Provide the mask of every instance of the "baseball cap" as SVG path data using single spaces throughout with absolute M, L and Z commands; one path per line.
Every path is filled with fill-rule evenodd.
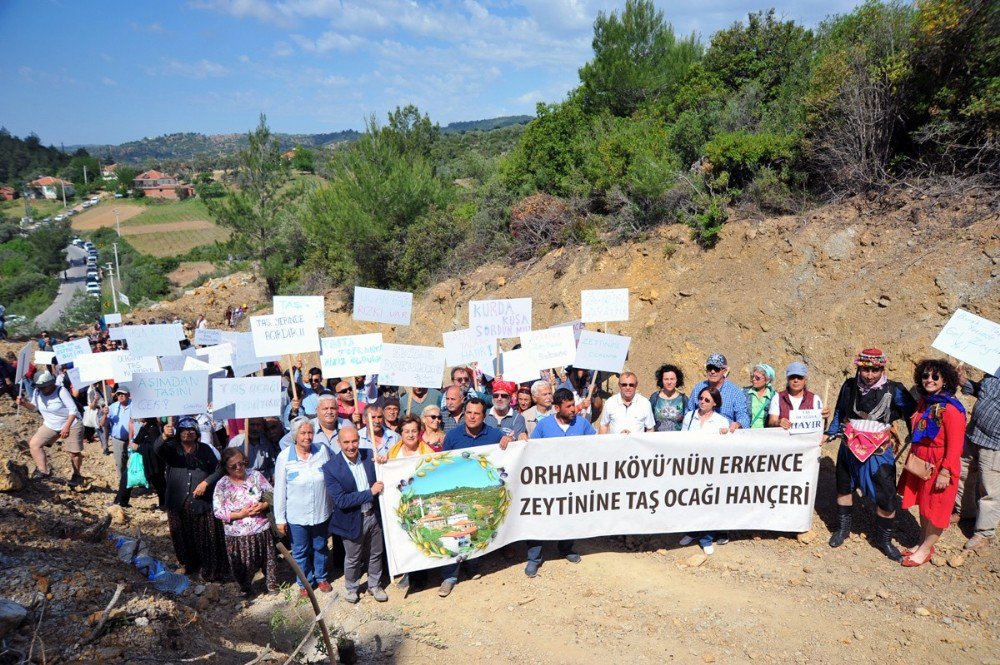
M 726 358 L 723 354 L 719 353 L 713 353 L 709 355 L 706 361 L 706 366 L 716 367 L 721 368 L 728 367 L 728 363 Z
M 808 368 L 803 362 L 795 361 L 788 365 L 786 369 L 786 378 L 792 376 L 807 376 L 808 372 Z
M 36 376 L 34 380 L 34 384 L 37 388 L 37 386 L 49 385 L 55 383 L 55 377 L 51 373 L 47 371 L 43 371 Z

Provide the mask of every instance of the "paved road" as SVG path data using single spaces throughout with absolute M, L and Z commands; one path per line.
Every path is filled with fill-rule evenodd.
M 68 306 L 77 290 L 85 290 L 86 284 L 86 263 L 87 251 L 74 245 L 69 245 L 66 249 L 70 266 L 67 270 L 67 280 L 61 280 L 58 293 L 52 304 L 41 314 L 35 320 L 35 324 L 41 328 L 45 328 L 54 324 L 58 321 L 64 310 Z

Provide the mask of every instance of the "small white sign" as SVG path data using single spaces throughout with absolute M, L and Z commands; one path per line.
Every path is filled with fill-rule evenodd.
M 217 419 L 224 417 L 241 419 L 258 417 L 281 416 L 281 376 L 225 379 L 212 379 L 212 388 L 213 412 Z
M 437 347 L 392 344 L 382 344 L 382 359 L 378 373 L 380 385 L 434 388 L 440 388 L 445 367 L 445 353 L 443 348 Z
M 575 343 L 578 344 L 579 342 L 581 332 L 585 329 L 584 323 L 580 320 L 575 320 L 573 321 L 557 324 L 552 327 L 572 327 Z
M 325 296 L 273 296 L 273 310 L 275 316 L 288 316 L 296 314 L 302 314 L 318 328 L 326 327 L 325 318 Z
M 622 371 L 626 359 L 631 338 L 629 337 L 584 330 L 581 334 L 576 357 L 573 367 L 618 373 Z
M 37 366 L 50 365 L 55 364 L 56 356 L 54 352 L 40 351 L 34 351 L 33 364 Z
M 789 431 L 790 434 L 811 434 L 822 433 L 824 422 L 821 409 L 794 409 L 789 412 L 789 420 L 791 424 Z
M 581 291 L 581 320 L 585 323 L 597 323 L 615 321 L 625 321 L 629 319 L 629 290 L 625 288 L 613 289 L 587 290 Z
M 131 380 L 131 417 L 139 418 L 201 413 L 206 409 L 208 390 L 208 371 L 175 372 L 134 373 Z
M 144 356 L 178 355 L 180 353 L 179 342 L 185 338 L 182 324 L 177 323 L 169 324 L 135 325 L 122 326 L 109 329 L 109 335 L 111 339 L 118 340 L 124 339 L 128 345 L 128 350 L 135 355 Z
M 130 302 L 128 298 L 124 293 L 120 292 L 118 294 L 120 302 L 127 306 L 130 306 Z
M 469 323 L 475 337 L 493 340 L 518 337 L 523 333 L 532 329 L 532 298 L 519 298 L 515 299 L 469 301 Z
M 1000 325 L 990 320 L 980 317 L 965 310 L 959 309 L 952 316 L 933 342 L 932 347 L 994 376 L 1000 376 Z
M 367 321 L 398 325 L 410 325 L 412 310 L 412 293 L 396 291 L 374 289 L 356 286 L 354 293 L 353 319 L 360 321 Z
M 122 324 L 122 317 L 121 313 L 115 313 L 110 313 L 103 315 L 104 321 L 106 325 Z
M 115 378 L 115 373 L 118 366 L 118 359 L 123 352 L 119 351 L 95 353 L 78 357 L 74 365 L 79 371 L 81 381 L 88 384 Z
M 523 348 L 501 353 L 501 371 L 504 381 L 512 381 L 516 383 L 534 382 L 540 378 L 540 372 L 536 364 L 537 360 L 532 355 L 529 349 Z
M 79 338 L 67 342 L 53 345 L 53 350 L 58 360 L 59 364 L 64 365 L 71 363 L 79 356 L 84 355 L 90 355 L 92 352 L 88 338 Z
M 89 385 L 81 380 L 79 369 L 75 367 L 68 369 L 66 373 L 70 380 L 72 386 L 78 391 L 87 389 Z
M 496 357 L 496 340 L 485 337 L 476 337 L 470 328 L 442 333 L 443 342 L 446 356 L 446 362 L 448 366 L 456 366 L 468 363 L 478 363 L 479 367 L 491 371 Z
M 223 330 L 207 328 L 198 328 L 195 330 L 194 343 L 203 346 L 210 346 L 222 343 Z
M 140 373 L 155 373 L 159 372 L 161 368 L 156 356 L 139 356 L 129 351 L 124 351 L 118 355 L 113 378 L 119 383 L 128 382 L 133 381 L 133 375 Z
M 528 350 L 536 369 L 540 370 L 573 365 L 575 361 L 577 350 L 572 328 L 566 326 L 526 332 L 521 335 L 522 347 Z
M 220 368 L 232 365 L 233 346 L 228 341 L 217 345 L 203 348 L 199 350 L 197 355 L 205 358 L 205 362 L 210 365 Z
M 379 373 L 382 356 L 383 338 L 381 333 L 321 338 L 321 368 L 325 377 L 338 377 L 363 376 Z
M 301 353 L 318 352 L 320 348 L 318 330 L 302 313 L 284 316 L 250 316 L 251 332 L 254 352 L 259 360 L 261 356 L 277 356 Z

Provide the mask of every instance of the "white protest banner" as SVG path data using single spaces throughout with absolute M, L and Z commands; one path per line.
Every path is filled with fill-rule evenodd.
M 625 288 L 615 289 L 585 290 L 581 291 L 581 320 L 585 323 L 596 323 L 614 321 L 627 321 L 629 317 L 629 290 Z
M 118 354 L 113 377 L 118 383 L 129 382 L 133 380 L 133 375 L 140 373 L 154 373 L 159 372 L 161 368 L 157 356 L 140 356 L 129 351 L 125 351 Z
M 131 380 L 131 417 L 138 418 L 192 414 L 202 413 L 206 408 L 208 400 L 208 371 L 174 371 L 172 372 L 134 373 Z
M 217 374 L 224 376 L 227 370 L 209 363 L 195 357 L 182 357 L 184 361 L 180 370 L 189 372 L 194 371 L 204 371 L 213 376 Z
M 1000 375 L 1000 324 L 978 316 L 960 308 L 951 317 L 932 344 L 934 348 L 954 357 L 987 373 L 996 376 Z
M 521 345 L 528 350 L 536 368 L 540 370 L 574 365 L 576 356 L 577 350 L 572 328 L 568 327 L 555 327 L 547 329 L 527 331 L 521 335 Z
M 496 338 L 480 337 L 475 336 L 470 328 L 442 333 L 447 366 L 455 366 L 470 363 L 478 363 L 479 367 L 491 371 L 496 355 Z
M 794 409 L 789 412 L 789 420 L 791 424 L 789 431 L 790 434 L 813 434 L 822 433 L 824 422 L 821 409 Z
M 229 418 L 241 419 L 258 417 L 281 416 L 281 376 L 264 377 L 228 378 L 213 379 L 211 383 L 213 414 L 216 419 Z
M 180 353 L 179 342 L 185 338 L 182 324 L 178 323 L 171 324 L 129 325 L 109 329 L 109 335 L 111 339 L 118 340 L 124 339 L 128 344 L 128 350 L 132 353 L 139 356 L 153 356 L 176 355 Z
M 261 363 L 279 360 L 280 355 L 258 357 L 255 352 L 251 334 L 228 331 L 222 331 L 222 341 L 228 343 L 233 347 L 232 356 L 232 368 L 235 376 L 239 377 L 254 373 L 264 367 Z
M 367 321 L 399 325 L 410 325 L 412 309 L 412 293 L 396 291 L 374 289 L 356 286 L 354 293 L 353 319 L 360 321 Z
M 114 378 L 119 358 L 123 352 L 119 351 L 95 353 L 78 357 L 73 365 L 79 370 L 80 380 L 87 384 Z
M 206 328 L 198 328 L 195 330 L 194 343 L 203 346 L 210 346 L 222 343 L 222 336 L 224 331 L 216 329 Z
M 378 373 L 381 364 L 383 340 L 381 333 L 321 338 L 321 368 L 325 377 L 339 377 L 362 376 Z
M 82 381 L 80 377 L 80 373 L 78 368 L 74 366 L 74 367 L 67 370 L 66 373 L 70 380 L 72 386 L 79 391 L 88 389 L 88 384 Z
M 273 313 L 277 316 L 285 316 L 297 314 L 305 315 L 307 321 L 312 321 L 317 328 L 322 328 L 326 327 L 325 316 L 325 296 L 273 296 Z
M 250 316 L 251 332 L 254 351 L 258 359 L 262 356 L 278 356 L 299 353 L 319 352 L 320 348 L 318 331 L 311 321 L 307 322 L 306 316 L 302 313 L 285 316 Z
M 532 382 L 540 378 L 540 373 L 536 358 L 532 354 L 529 349 L 523 348 L 501 353 L 501 366 L 500 370 L 505 381 L 511 381 L 518 383 Z
M 380 385 L 434 388 L 440 388 L 445 365 L 445 353 L 443 348 L 437 347 L 391 344 L 383 344 L 381 365 L 378 372 Z
M 473 301 L 469 301 L 469 325 L 476 337 L 490 339 L 503 339 L 520 336 L 524 332 L 531 330 L 532 326 L 532 298 L 513 299 Z
M 121 313 L 109 313 L 103 315 L 104 321 L 106 325 L 122 324 L 122 317 Z
M 56 360 L 56 354 L 52 352 L 38 350 L 34 352 L 33 364 L 37 366 L 50 365 L 55 364 Z
M 173 356 L 165 356 L 160 359 L 160 371 L 181 371 L 183 368 L 185 363 L 189 356 L 183 355 L 177 355 Z
M 516 541 L 578 539 L 612 535 L 737 530 L 804 532 L 811 528 L 819 468 L 819 435 L 794 437 L 779 429 L 757 429 L 724 435 L 708 432 L 680 432 L 568 437 L 542 442 L 511 442 L 503 452 L 496 445 L 444 452 L 422 457 L 398 458 L 376 466 L 376 474 L 386 487 L 379 501 L 391 574 L 395 575 L 477 557 Z
M 92 353 L 89 340 L 86 338 L 80 338 L 66 342 L 54 345 L 53 350 L 58 360 L 58 364 L 65 365 L 71 363 L 80 355 L 87 355 Z
M 552 327 L 572 327 L 575 343 L 578 344 L 582 332 L 585 328 L 584 323 L 580 320 L 576 320 L 558 324 Z
M 574 366 L 587 369 L 618 373 L 622 371 L 627 356 L 631 338 L 629 337 L 584 330 L 581 334 Z

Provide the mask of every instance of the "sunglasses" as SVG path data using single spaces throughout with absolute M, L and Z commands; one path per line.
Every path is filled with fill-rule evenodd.
M 714 400 L 710 397 L 700 398 L 699 402 L 706 403 L 714 403 Z
M 247 464 L 244 462 L 240 462 L 227 466 L 228 469 L 233 470 L 242 468 L 246 468 Z
M 491 396 L 495 399 L 508 399 L 510 398 L 510 394 L 500 393 L 495 393 Z
M 926 372 L 922 374 L 922 380 L 932 380 L 936 381 L 941 378 L 939 373 L 935 371 L 930 372 Z
M 790 381 L 795 380 L 804 380 L 805 376 L 795 375 L 791 375 L 786 378 Z
M 470 383 L 471 379 L 468 377 L 457 377 L 456 376 L 455 381 L 459 383 Z
M 441 420 L 443 416 L 437 415 L 426 415 L 423 417 L 433 420 Z
M 353 391 L 349 388 L 345 388 L 345 389 L 335 391 L 339 394 L 348 394 L 352 392 Z
M 638 385 L 635 383 L 619 383 L 620 387 L 635 387 Z
M 713 366 L 706 366 L 706 371 L 709 372 L 721 372 L 722 368 L 717 367 Z

